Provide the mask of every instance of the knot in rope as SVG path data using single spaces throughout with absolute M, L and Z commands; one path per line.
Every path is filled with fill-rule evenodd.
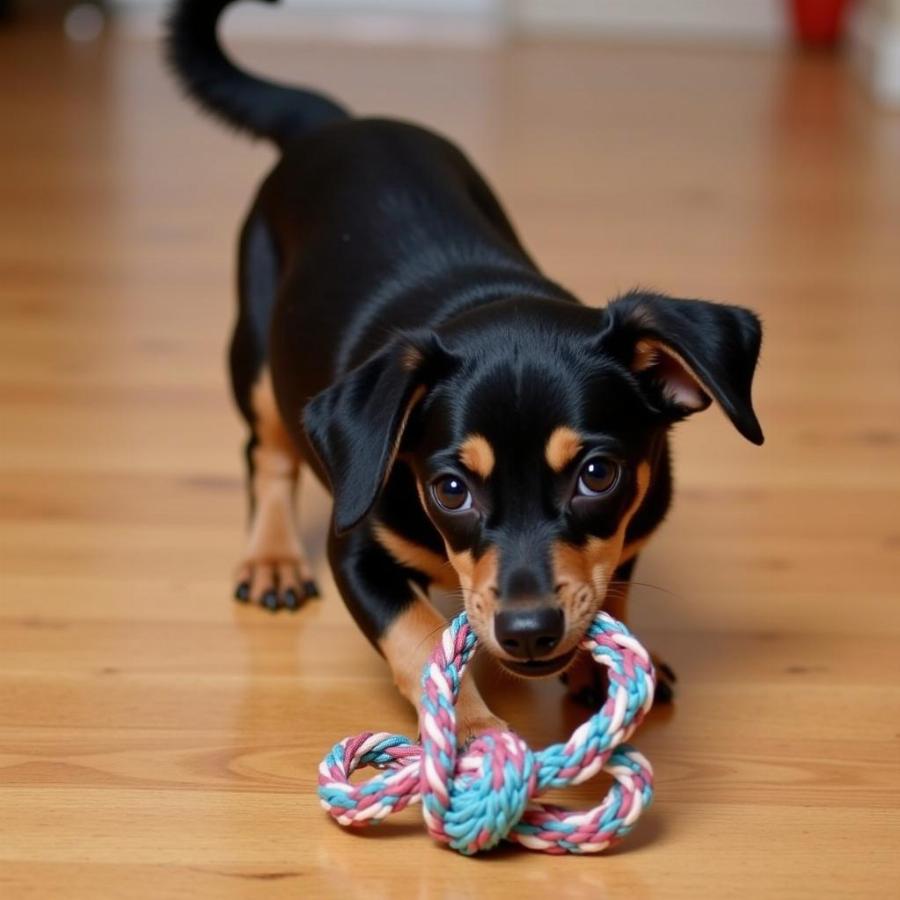
M 451 621 L 423 672 L 421 712 L 422 740 L 421 746 L 400 735 L 367 732 L 337 744 L 319 766 L 319 795 L 322 806 L 343 826 L 360 826 L 379 823 L 389 814 L 421 800 L 426 828 L 434 838 L 467 855 L 489 849 L 504 839 L 549 853 L 597 853 L 625 835 L 652 800 L 652 770 L 646 758 L 625 743 L 653 703 L 655 676 L 650 656 L 624 625 L 603 612 L 597 615 L 580 646 L 609 671 L 606 703 L 573 733 L 569 740 L 534 753 L 515 732 L 491 730 L 478 735 L 461 754 L 456 735 L 456 703 L 462 678 L 477 643 L 464 612 Z M 573 812 L 534 800 L 546 790 L 583 782 L 603 769 L 615 780 L 600 804 L 586 811 Z M 351 772 L 368 765 L 384 771 L 360 784 L 350 784 Z

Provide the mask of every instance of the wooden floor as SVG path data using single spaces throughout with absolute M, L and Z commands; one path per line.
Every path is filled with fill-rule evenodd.
M 325 86 L 360 110 L 394 113 L 429 123 L 460 139 L 496 184 L 528 242 L 548 271 L 594 304 L 635 283 L 745 304 L 761 311 L 768 329 L 756 395 L 768 442 L 760 450 L 742 441 L 715 410 L 678 429 L 676 509 L 639 566 L 633 624 L 680 673 L 678 704 L 654 713 L 635 739 L 658 771 L 658 800 L 629 840 L 609 856 L 560 860 L 509 849 L 472 861 L 432 846 L 413 810 L 371 834 L 344 834 L 321 812 L 315 797 L 315 765 L 336 738 L 371 727 L 411 732 L 415 723 L 338 599 L 321 554 L 328 502 L 315 484 L 304 488 L 303 531 L 326 595 L 294 617 L 238 608 L 228 597 L 244 519 L 238 424 L 227 392 L 223 353 L 231 312 L 236 225 L 273 153 L 221 131 L 179 100 L 151 45 L 110 41 L 102 48 L 65 48 L 42 36 L 0 31 L 0 572 L 0 893 L 4 898 L 123 897 L 884 897 L 897 890 L 900 789 L 900 390 L 900 119 L 875 111 L 843 68 L 822 58 L 790 59 L 775 52 L 531 45 L 499 51 L 245 45 L 239 55 L 270 72 Z M 560 736 L 580 716 L 552 683 L 490 691 L 495 707 L 536 744 Z M 597 783 L 565 798 L 587 803 Z

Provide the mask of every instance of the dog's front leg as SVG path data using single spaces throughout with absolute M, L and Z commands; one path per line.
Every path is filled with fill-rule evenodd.
M 365 523 L 350 534 L 340 538 L 332 537 L 329 543 L 329 556 L 333 572 L 344 600 L 357 623 L 387 661 L 400 693 L 417 709 L 420 703 L 422 671 L 447 624 L 445 617 L 428 601 L 426 592 L 428 580 L 418 572 L 397 563 L 375 538 Z M 491 728 L 507 728 L 506 724 L 492 714 L 486 705 L 471 675 L 463 680 L 457 704 L 458 737 L 461 745 L 476 734 Z
M 447 624 L 446 620 L 423 595 L 418 595 L 388 626 L 379 640 L 379 648 L 389 663 L 398 690 L 418 709 L 422 693 L 421 682 L 423 668 Z M 480 694 L 471 674 L 462 681 L 457 707 L 457 733 L 461 745 L 482 731 L 494 728 L 505 729 L 507 725 L 491 713 Z

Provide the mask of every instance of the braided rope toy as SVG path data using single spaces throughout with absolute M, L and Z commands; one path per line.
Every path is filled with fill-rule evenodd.
M 654 702 L 655 673 L 649 655 L 624 625 L 602 611 L 594 620 L 580 646 L 608 671 L 608 692 L 604 706 L 574 731 L 569 740 L 534 753 L 514 732 L 491 730 L 478 735 L 460 755 L 457 739 L 455 705 L 463 675 L 478 642 L 464 612 L 451 621 L 424 670 L 421 707 L 422 745 L 400 735 L 370 731 L 339 741 L 320 764 L 318 793 L 321 804 L 342 826 L 360 827 L 379 823 L 390 814 L 421 800 L 425 824 L 432 837 L 467 855 L 492 848 L 503 839 L 552 854 L 600 852 L 627 834 L 652 799 L 652 769 L 646 758 L 625 743 Z M 533 800 L 546 790 L 584 782 L 602 769 L 616 780 L 600 804 L 586 811 L 574 811 Z M 384 770 L 363 783 L 351 784 L 349 778 L 356 769 L 369 766 Z

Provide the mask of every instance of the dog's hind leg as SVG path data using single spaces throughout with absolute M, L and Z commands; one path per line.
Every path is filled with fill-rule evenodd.
M 297 610 L 305 597 L 318 596 L 318 591 L 297 534 L 295 500 L 300 468 L 300 457 L 283 423 L 277 407 L 267 364 L 268 334 L 278 281 L 278 263 L 275 249 L 263 220 L 251 214 L 241 235 L 239 282 L 239 312 L 230 350 L 232 384 L 237 404 L 250 429 L 246 452 L 250 524 L 247 548 L 238 568 L 235 596 L 239 601 L 256 603 L 272 611 L 282 608 Z

